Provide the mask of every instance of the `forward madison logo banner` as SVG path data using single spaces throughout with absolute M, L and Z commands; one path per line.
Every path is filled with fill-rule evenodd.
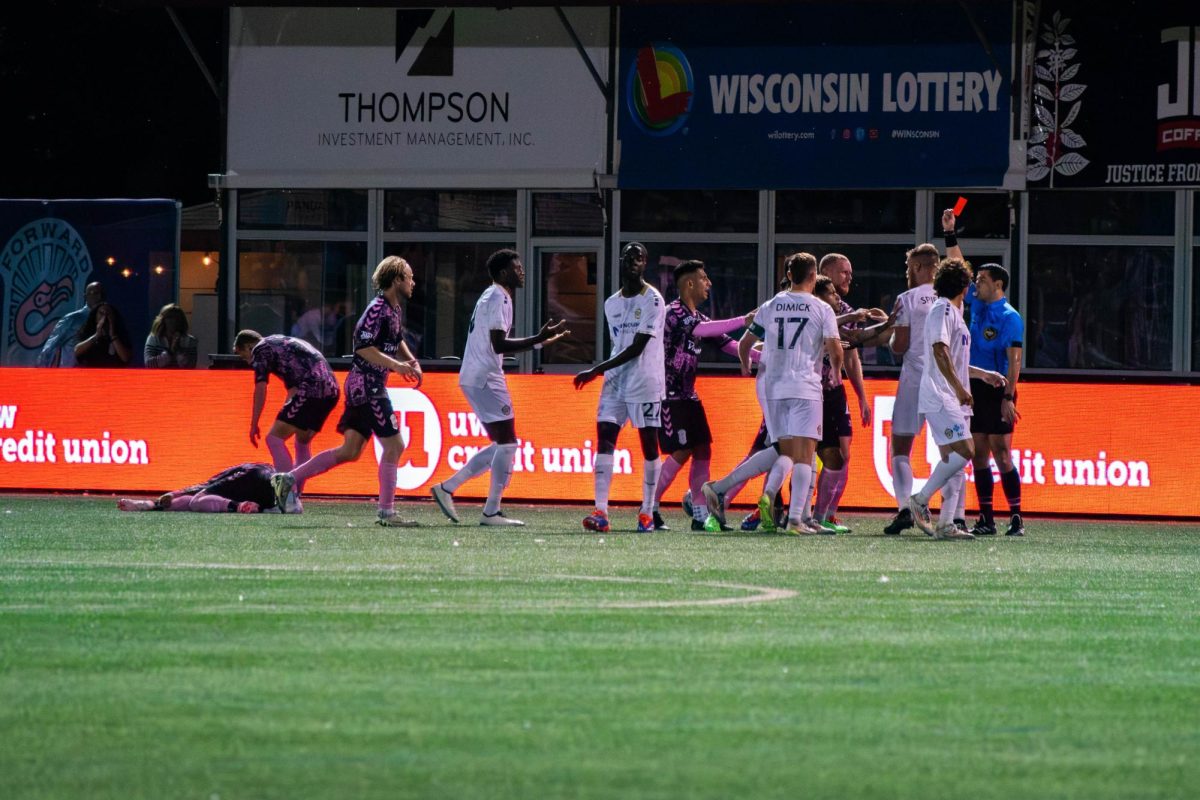
M 0 280 L 3 284 L 2 318 L 3 346 L 0 363 L 11 366 L 34 366 L 46 340 L 60 317 L 83 306 L 85 280 L 92 271 L 91 258 L 83 238 L 69 222 L 56 218 L 41 218 L 24 225 L 9 237 L 0 251 Z

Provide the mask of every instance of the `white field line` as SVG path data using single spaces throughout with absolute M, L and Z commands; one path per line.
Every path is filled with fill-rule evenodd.
M 609 608 L 620 609 L 728 606 L 780 601 L 796 597 L 798 592 L 787 589 L 721 582 L 562 574 L 519 576 L 497 575 L 449 575 L 406 571 L 407 577 L 432 578 L 439 580 L 484 580 L 530 582 L 546 580 L 657 585 L 693 586 L 747 592 L 745 595 L 691 600 L 602 601 L 592 604 L 551 601 L 536 603 L 505 604 L 505 608 Z M 270 564 L 239 564 L 203 562 L 99 562 L 31 560 L 4 562 L 1 566 L 127 569 L 197 570 L 323 574 L 341 574 L 370 573 L 389 574 L 412 569 L 403 565 L 368 564 L 334 567 Z M 358 606 L 336 607 L 355 612 L 376 612 L 384 610 L 376 604 Z M 28 610 L 39 606 L 20 604 L 10 606 L 0 605 L 0 610 Z M 233 607 L 261 610 L 269 608 L 285 610 L 276 606 L 264 606 L 239 603 Z M 426 607 L 469 610 L 469 606 L 434 604 Z M 329 612 L 335 608 L 322 608 Z

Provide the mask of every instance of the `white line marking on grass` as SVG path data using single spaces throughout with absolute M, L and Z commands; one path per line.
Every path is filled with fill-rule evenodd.
M 447 580 L 484 580 L 529 582 L 540 580 L 691 586 L 741 591 L 751 593 L 741 596 L 703 599 L 603 601 L 592 604 L 581 604 L 557 601 L 537 603 L 532 607 L 637 609 L 744 605 L 785 600 L 799 595 L 795 590 L 723 582 L 697 581 L 610 576 L 558 574 L 525 576 L 491 575 L 447 575 L 440 573 L 416 573 L 405 565 L 386 565 L 374 564 L 339 567 L 269 564 L 239 564 L 204 562 L 128 562 L 34 561 L 7 561 L 7 566 L 125 569 L 202 570 L 263 572 L 285 572 L 315 574 L 394 573 L 405 569 L 411 577 L 431 577 Z M 373 606 L 356 608 L 369 611 Z M 32 607 L 23 604 L 20 608 L 27 609 Z M 0 606 L 12 610 L 18 607 Z

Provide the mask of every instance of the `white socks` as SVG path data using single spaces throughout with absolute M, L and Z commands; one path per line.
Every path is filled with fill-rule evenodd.
M 891 458 L 893 487 L 898 510 L 903 510 L 907 508 L 908 501 L 913 492 L 913 478 L 910 457 L 898 455 Z
M 485 450 L 495 450 L 490 464 L 491 474 L 489 493 L 482 512 L 487 515 L 494 515 L 500 510 L 501 496 L 510 481 L 513 470 L 513 463 L 518 447 L 516 443 L 501 445 L 493 445 Z

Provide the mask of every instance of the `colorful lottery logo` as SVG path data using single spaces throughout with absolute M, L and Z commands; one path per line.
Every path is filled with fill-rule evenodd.
M 667 136 L 679 130 L 685 122 L 691 109 L 694 91 L 694 80 L 691 68 L 684 54 L 675 46 L 663 43 L 655 43 L 638 49 L 634 68 L 630 70 L 627 91 L 629 110 L 634 121 L 644 132 L 656 136 Z

